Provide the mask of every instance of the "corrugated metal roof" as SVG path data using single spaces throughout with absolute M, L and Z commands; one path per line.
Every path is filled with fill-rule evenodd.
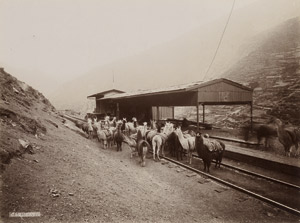
M 203 83 L 203 81 L 198 81 L 200 82 L 195 82 L 186 84 L 178 85 L 167 87 L 154 89 L 142 90 L 132 92 L 122 93 L 105 97 L 97 100 L 115 99 L 120 98 L 126 98 L 138 96 L 143 96 L 155 94 L 168 93 L 172 93 L 180 91 L 185 91 L 192 87 L 194 87 L 200 84 L 201 83 Z
M 126 98 L 137 97 L 141 96 L 154 95 L 168 93 L 174 93 L 186 91 L 192 91 L 197 89 L 203 87 L 220 82 L 226 82 L 230 84 L 249 91 L 252 91 L 252 89 L 233 81 L 227 79 L 221 78 L 219 79 L 215 79 L 210 81 L 206 81 L 206 82 L 202 81 L 194 82 L 186 84 L 172 86 L 168 87 L 153 89 L 145 90 L 141 90 L 133 92 L 122 93 L 109 96 L 105 96 L 101 98 L 97 100 L 116 99 Z

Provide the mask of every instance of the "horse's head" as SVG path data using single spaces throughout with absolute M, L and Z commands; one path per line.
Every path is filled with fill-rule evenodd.
M 137 120 L 134 116 L 132 119 L 133 122 L 137 122 Z

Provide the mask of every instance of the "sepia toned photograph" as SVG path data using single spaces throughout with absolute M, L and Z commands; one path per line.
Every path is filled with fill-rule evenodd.
M 37 223 L 145 223 L 183 223 L 300 222 L 300 0 L 0 0 L 0 223 L 30 222 Z

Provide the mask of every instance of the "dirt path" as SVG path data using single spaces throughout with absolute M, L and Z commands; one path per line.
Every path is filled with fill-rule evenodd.
M 137 156 L 130 160 L 130 151 L 125 145 L 122 152 L 116 152 L 116 148 L 103 151 L 98 142 L 86 139 L 60 123 L 57 129 L 50 124 L 47 128 L 47 134 L 38 140 L 33 136 L 26 136 L 29 141 L 36 144 L 34 155 L 25 154 L 23 159 L 13 159 L 12 163 L 8 166 L 2 176 L 2 211 L 1 216 L 4 222 L 19 222 L 21 218 L 8 218 L 8 212 L 40 212 L 42 217 L 24 218 L 24 222 L 298 222 L 298 218 L 247 196 L 197 175 L 188 177 L 190 173 L 179 168 L 147 159 L 145 168 L 140 167 Z M 14 134 L 9 130 L 7 134 Z

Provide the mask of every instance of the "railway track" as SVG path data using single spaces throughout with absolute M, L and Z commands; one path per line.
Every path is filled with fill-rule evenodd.
M 300 191 L 300 186 L 292 184 L 279 180 L 243 169 L 226 164 L 222 164 L 223 168 L 220 170 L 214 171 L 214 175 L 199 170 L 201 165 L 199 166 L 200 160 L 196 155 L 194 161 L 198 160 L 197 164 L 192 165 L 188 165 L 182 162 L 177 161 L 169 157 L 165 156 L 161 157 L 168 161 L 201 175 L 223 184 L 224 185 L 232 188 L 269 204 L 293 214 L 300 216 L 300 212 L 299 210 L 300 204 L 297 197 Z M 286 194 L 287 198 L 280 198 L 282 193 Z M 240 181 L 244 181 L 244 183 L 239 182 L 236 178 L 240 178 Z M 255 186 L 249 186 L 254 182 Z M 271 188 L 271 191 L 268 191 L 268 188 Z M 222 175 L 226 175 L 226 177 L 222 177 Z M 224 174 L 225 170 L 228 173 Z M 277 190 L 279 194 L 276 195 Z
M 287 182 L 277 179 L 267 176 L 251 171 L 238 167 L 233 166 L 228 164 L 221 163 L 221 166 L 244 173 L 252 176 L 261 178 L 262 179 L 267 180 L 271 182 L 277 183 L 282 185 L 296 189 L 300 191 L 300 186 Z M 197 159 L 201 159 L 198 156 L 193 154 L 193 157 Z M 211 161 L 214 163 L 215 163 L 215 161 Z
M 69 120 L 74 122 L 75 121 L 87 122 L 86 121 L 86 120 L 72 116 L 64 114 L 63 117 Z

